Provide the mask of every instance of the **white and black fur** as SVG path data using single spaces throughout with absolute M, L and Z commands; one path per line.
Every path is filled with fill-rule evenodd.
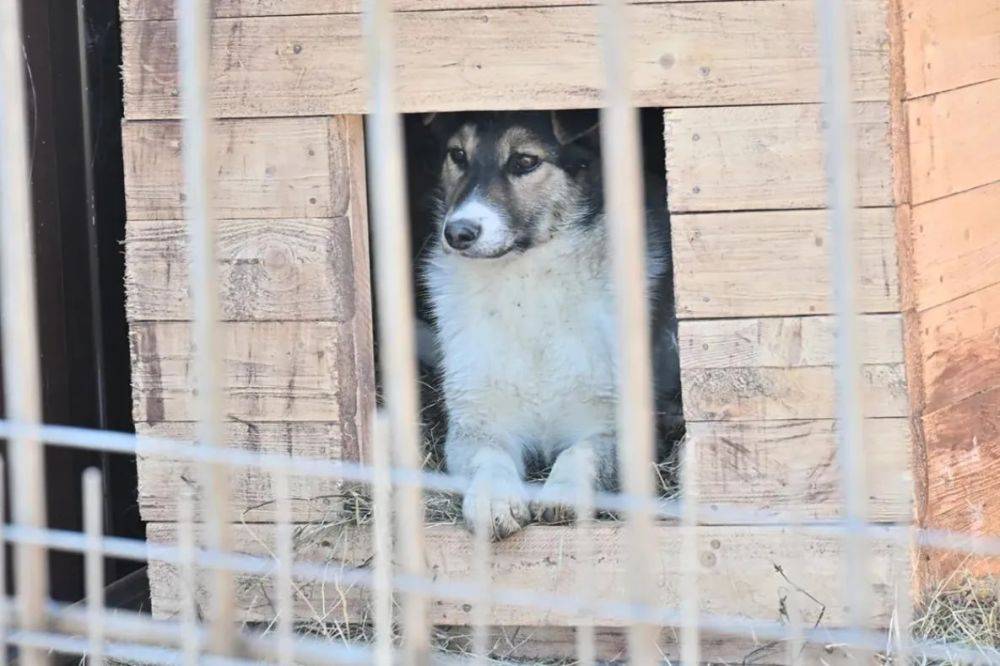
M 613 293 L 610 273 L 595 112 L 513 112 L 461 114 L 433 120 L 444 147 L 436 205 L 437 227 L 423 276 L 432 307 L 448 424 L 445 455 L 448 471 L 472 479 L 463 503 L 463 515 L 470 529 L 487 529 L 493 539 L 505 538 L 533 520 L 552 522 L 571 518 L 572 510 L 557 502 L 527 502 L 524 481 L 532 467 L 551 468 L 541 495 L 562 496 L 576 492 L 582 479 L 601 490 L 616 487 L 616 351 Z M 660 410 L 670 422 L 678 420 L 679 387 L 668 224 L 662 183 L 646 187 L 649 203 L 647 261 Z

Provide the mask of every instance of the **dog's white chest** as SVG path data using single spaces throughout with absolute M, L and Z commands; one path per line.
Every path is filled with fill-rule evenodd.
M 612 300 L 602 266 L 582 261 L 560 261 L 541 256 L 504 265 L 459 260 L 432 271 L 430 285 L 435 303 L 445 376 L 445 389 L 450 417 L 518 439 L 530 440 L 546 449 L 607 429 L 614 417 L 614 366 Z

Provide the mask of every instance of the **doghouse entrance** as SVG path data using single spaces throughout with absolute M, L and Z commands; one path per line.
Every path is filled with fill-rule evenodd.
M 411 229 L 415 312 L 417 316 L 417 341 L 419 360 L 422 433 L 426 466 L 430 469 L 445 470 L 443 449 L 448 427 L 447 411 L 442 393 L 439 361 L 435 347 L 433 315 L 423 275 L 423 268 L 432 249 L 441 242 L 436 217 L 434 191 L 438 184 L 442 162 L 446 157 L 443 143 L 428 126 L 426 114 L 409 114 L 404 117 L 409 212 Z M 669 220 L 666 204 L 666 179 L 663 110 L 658 108 L 641 109 L 641 134 L 644 174 L 648 184 L 661 184 L 662 192 L 647 192 L 647 198 L 659 198 L 662 209 L 650 218 L 669 240 Z M 656 470 L 662 494 L 673 495 L 677 491 L 675 449 L 684 432 L 679 379 L 675 379 L 677 388 L 668 400 L 658 399 L 657 458 Z M 666 290 L 661 292 L 668 302 L 654 304 L 654 335 L 676 334 L 676 317 L 673 305 L 672 275 Z M 668 353 L 660 352 L 654 360 L 654 372 L 661 386 L 669 373 L 678 374 L 678 346 L 674 343 Z M 529 480 L 542 481 L 549 470 L 543 465 L 530 470 Z M 376 340 L 375 351 L 378 395 L 380 403 L 383 392 L 378 367 L 378 344 Z M 378 320 L 378 302 L 373 289 L 373 317 Z M 667 393 L 661 389 L 661 398 Z

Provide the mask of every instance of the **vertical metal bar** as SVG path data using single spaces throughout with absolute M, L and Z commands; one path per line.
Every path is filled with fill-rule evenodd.
M 7 586 L 6 527 L 6 483 L 5 476 L 6 468 L 4 459 L 0 457 L 0 666 L 8 666 L 8 637 L 9 613 L 10 607 Z
M 0 288 L 2 292 L 2 337 L 5 408 L 8 420 L 25 425 L 35 425 L 41 421 L 40 378 L 35 286 L 33 228 L 30 202 L 26 107 L 22 47 L 20 3 L 8 0 L 0 3 L 0 161 Z M 19 436 L 11 439 L 13 519 L 21 527 L 44 528 L 46 523 L 45 483 L 43 445 L 37 439 Z M 44 546 L 19 543 L 15 548 L 15 568 L 20 627 L 28 631 L 44 629 L 45 603 L 48 593 L 48 564 Z M 26 665 L 47 663 L 45 650 L 26 647 L 21 654 Z
M 631 103 L 631 62 L 628 55 L 627 7 L 623 0 L 604 0 L 602 16 L 603 50 L 605 69 L 605 107 L 602 111 L 601 138 L 611 264 L 616 298 L 617 367 L 618 379 L 618 456 L 624 491 L 632 497 L 633 507 L 627 513 L 626 529 L 629 555 L 628 596 L 632 603 L 653 606 L 657 599 L 650 563 L 657 561 L 652 505 L 654 448 L 653 406 L 649 322 L 646 288 L 645 226 L 637 112 Z M 658 660 L 656 626 L 638 620 L 629 628 L 629 650 L 632 664 L 651 664 Z
M 87 543 L 85 558 L 85 587 L 87 603 L 89 653 L 87 661 L 92 666 L 101 666 L 104 662 L 104 613 L 105 599 L 104 592 L 103 515 L 103 485 L 101 472 L 95 468 L 89 468 L 83 472 L 83 492 L 84 526 Z
M 390 0 L 366 0 L 364 13 L 366 54 L 371 85 L 370 96 L 371 113 L 368 140 L 372 179 L 372 202 L 377 298 L 380 305 L 379 324 L 380 353 L 395 467 L 407 471 L 418 471 L 422 465 L 419 416 L 410 239 L 400 117 L 395 111 L 393 49 L 394 39 Z M 408 479 L 399 483 L 396 493 L 399 558 L 403 573 L 412 578 L 424 576 L 424 506 L 421 487 L 417 481 Z M 424 664 L 429 656 L 429 627 L 427 621 L 427 600 L 422 593 L 412 590 L 402 594 L 402 637 L 403 659 L 406 664 Z
M 820 53 L 823 75 L 823 115 L 825 126 L 832 264 L 834 289 L 833 298 L 837 324 L 836 341 L 836 368 L 838 449 L 844 505 L 845 541 L 845 584 L 851 624 L 854 629 L 866 628 L 870 620 L 870 556 L 867 538 L 867 491 L 862 410 L 862 372 L 858 347 L 858 247 L 854 213 L 857 176 L 850 64 L 850 4 L 837 0 L 816 0 Z M 856 658 L 863 659 L 866 651 L 858 647 Z
M 375 636 L 375 666 L 391 666 L 393 649 L 393 603 L 392 520 L 391 511 L 392 491 L 390 471 L 391 458 L 389 425 L 385 416 L 379 411 L 374 417 L 371 431 L 373 435 L 372 455 L 373 475 L 372 487 L 373 505 L 373 537 L 374 547 L 373 580 Z
M 218 279 L 215 252 L 215 223 L 211 209 L 210 120 L 208 100 L 211 20 L 209 0 L 180 0 L 178 25 L 181 103 L 183 121 L 183 162 L 187 200 L 187 216 L 190 228 L 190 272 L 193 312 L 193 338 L 197 379 L 198 440 L 202 446 L 224 447 L 222 427 L 223 401 L 221 387 L 223 349 L 219 333 Z M 221 465 L 206 465 L 204 472 L 203 515 L 206 527 L 205 543 L 208 549 L 225 552 L 231 550 L 229 490 L 228 469 Z M 216 567 L 211 576 L 209 607 L 209 647 L 214 652 L 225 655 L 233 654 L 235 646 L 234 586 L 232 572 Z
M 697 666 L 700 662 L 700 641 L 699 620 L 700 604 L 698 580 L 699 573 L 698 552 L 698 535 L 697 530 L 699 497 L 697 479 L 697 459 L 696 444 L 693 438 L 688 437 L 682 442 L 681 479 L 682 504 L 681 525 L 682 531 L 681 564 L 680 568 L 682 604 L 681 662 L 687 666 Z
M 190 489 L 185 488 L 180 494 L 178 510 L 177 537 L 180 561 L 179 568 L 180 592 L 180 613 L 183 662 L 186 666 L 196 666 L 200 661 L 201 642 L 199 638 L 197 599 L 196 549 L 195 500 Z
M 480 529 L 473 532 L 473 558 L 472 569 L 477 596 L 472 608 L 473 642 L 474 659 L 477 664 L 484 665 L 489 663 L 490 612 L 492 607 L 490 602 L 491 590 L 491 555 L 490 530 Z M 480 525 L 488 525 L 490 521 L 490 509 L 492 489 L 488 483 L 484 491 L 484 500 L 477 505 L 476 522 Z
M 576 521 L 575 534 L 576 552 L 576 580 L 583 611 L 580 615 L 575 631 L 576 654 L 578 666 L 594 666 L 596 659 L 596 640 L 593 613 L 592 609 L 595 598 L 593 583 L 595 576 L 594 562 L 596 554 L 593 541 L 595 490 L 590 480 L 593 476 L 592 461 L 582 456 L 578 458 L 580 468 L 577 476 L 579 480 L 575 505 Z
M 294 625 L 295 621 L 293 587 L 294 583 L 292 573 L 294 553 L 293 542 L 292 513 L 290 499 L 289 479 L 287 470 L 277 469 L 271 474 L 274 491 L 276 521 L 275 552 L 277 560 L 277 574 L 275 578 L 276 593 L 278 645 L 279 666 L 292 666 L 295 648 Z

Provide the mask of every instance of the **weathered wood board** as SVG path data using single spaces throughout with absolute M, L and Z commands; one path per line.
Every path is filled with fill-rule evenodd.
M 968 0 L 952 1 L 930 0 L 899 0 L 903 32 L 902 64 L 905 68 L 906 97 L 914 98 L 1000 77 L 1000 10 L 1000 3 L 996 0 Z
M 223 382 L 225 418 L 255 422 L 338 421 L 355 415 L 355 371 L 350 328 L 346 325 L 318 322 L 232 322 L 220 324 L 224 353 Z M 133 412 L 136 422 L 196 421 L 195 399 L 196 375 L 190 324 L 186 322 L 133 322 L 130 333 L 133 381 Z
M 671 109 L 664 111 L 668 182 L 668 199 L 672 212 L 732 210 L 824 208 L 828 200 L 824 155 L 825 148 L 820 105 L 736 106 L 709 108 Z M 858 203 L 862 206 L 886 206 L 893 204 L 892 189 L 891 152 L 889 148 L 889 105 L 884 103 L 861 103 L 855 106 L 858 156 Z
M 245 451 L 329 460 L 341 459 L 344 453 L 355 448 L 357 434 L 352 422 L 344 423 L 280 423 L 227 421 L 225 425 L 225 442 L 228 446 Z M 200 465 L 162 456 L 138 456 L 139 500 L 140 513 L 146 521 L 170 522 L 178 520 L 179 499 L 184 488 L 194 491 L 195 500 L 199 499 L 201 486 Z M 295 522 L 324 522 L 339 516 L 343 505 L 343 484 L 336 479 L 292 475 L 289 479 L 292 510 Z M 233 467 L 230 473 L 232 496 L 232 517 L 234 521 L 271 522 L 275 516 L 273 486 L 270 474 L 259 468 Z M 195 423 L 170 423 L 148 424 L 136 423 L 138 435 L 193 442 L 195 436 Z M 196 502 L 196 518 L 201 519 L 201 504 Z
M 721 422 L 692 422 L 687 425 L 688 442 L 696 447 L 696 485 L 704 523 L 754 522 L 735 521 L 727 510 L 731 508 L 755 511 L 761 522 L 787 523 L 791 520 L 833 519 L 842 516 L 842 490 L 837 457 L 836 421 L 831 420 L 803 421 Z M 867 419 L 864 424 L 864 443 L 868 474 L 868 518 L 874 522 L 907 523 L 913 518 L 913 480 L 910 468 L 912 455 L 910 427 L 908 418 Z
M 832 312 L 829 236 L 829 221 L 825 210 L 672 215 L 671 222 L 673 243 L 675 299 L 678 317 L 689 318 L 827 314 Z M 859 237 L 861 282 L 860 303 L 863 312 L 899 312 L 899 290 L 893 213 L 892 209 L 864 209 L 857 212 Z
M 997 182 L 916 206 L 912 210 L 911 234 L 912 260 L 917 269 L 914 273 L 912 288 L 915 309 L 924 310 L 971 293 L 1000 281 L 1000 180 Z
M 750 527 L 698 527 L 700 604 L 702 612 L 773 621 L 779 619 L 782 599 L 798 585 L 826 606 L 822 626 L 844 626 L 847 620 L 843 595 L 842 538 L 833 535 L 803 534 L 786 527 L 758 526 Z M 520 590 L 537 603 L 548 596 L 572 596 L 579 590 L 574 529 L 533 526 L 493 546 L 492 582 L 497 589 Z M 342 563 L 347 568 L 368 564 L 372 555 L 369 529 L 305 529 L 297 535 L 296 551 L 300 559 L 322 563 L 334 577 Z M 331 580 L 324 583 L 297 582 L 296 614 L 301 618 L 356 622 L 368 616 L 366 595 L 362 589 Z M 872 537 L 873 626 L 887 626 L 897 584 L 908 585 L 909 560 L 906 547 L 892 545 L 887 532 L 876 528 Z M 428 526 L 425 555 L 429 573 L 440 584 L 471 582 L 474 568 L 470 535 L 460 527 Z M 591 534 L 597 554 L 593 561 L 592 592 L 599 599 L 613 603 L 624 600 L 627 544 L 622 525 L 599 524 Z M 679 608 L 680 550 L 681 531 L 675 526 L 664 525 L 656 529 L 659 544 L 650 564 L 655 568 L 650 584 L 657 588 L 657 601 L 665 607 Z M 272 582 L 245 576 L 240 579 L 239 605 L 248 621 L 268 621 L 274 618 Z M 176 616 L 181 583 L 174 567 L 153 560 L 150 564 L 155 616 Z M 498 604 L 490 611 L 491 623 L 501 625 L 570 624 L 575 618 L 557 610 Z M 468 625 L 472 622 L 471 606 L 460 599 L 438 598 L 431 601 L 428 620 L 437 625 Z M 274 545 L 274 527 L 269 525 L 236 526 L 236 548 L 242 552 L 267 554 Z M 794 604 L 806 625 L 815 622 L 823 608 L 804 596 Z M 175 540 L 176 525 L 150 524 L 147 531 L 151 541 L 168 542 Z M 621 627 L 621 619 L 597 620 L 597 624 Z M 775 570 L 780 565 L 788 580 Z
M 960 192 L 1000 180 L 1000 124 L 990 121 L 1000 117 L 1000 79 L 989 81 L 913 100 L 908 103 L 908 128 L 910 140 L 911 201 L 914 205 Z
M 397 101 L 402 112 L 521 108 L 526 109 L 589 107 L 600 106 L 604 75 L 595 7 L 587 6 L 429 11 L 398 14 L 396 22 Z M 634 75 L 634 100 L 642 106 L 693 106 L 820 102 L 820 74 L 813 3 L 808 0 L 784 0 L 771 2 L 695 2 L 641 5 L 632 8 Z M 214 19 L 211 104 L 220 117 L 323 115 L 366 112 L 367 96 L 360 16 L 354 14 Z M 128 119 L 177 117 L 178 111 L 176 28 L 172 21 L 131 21 L 123 23 L 125 107 Z M 883 4 L 865 1 L 856 3 L 852 66 L 855 98 L 861 101 L 885 101 L 888 95 L 886 20 Z
M 356 299 L 353 277 L 355 269 L 349 218 L 341 217 L 330 219 L 284 219 L 224 220 L 217 224 L 218 289 L 223 320 L 256 321 L 348 321 L 354 316 Z M 134 226 L 126 245 L 126 287 L 128 291 L 127 314 L 131 321 L 187 320 L 191 318 L 191 285 L 189 277 L 188 232 L 183 221 L 151 222 Z

